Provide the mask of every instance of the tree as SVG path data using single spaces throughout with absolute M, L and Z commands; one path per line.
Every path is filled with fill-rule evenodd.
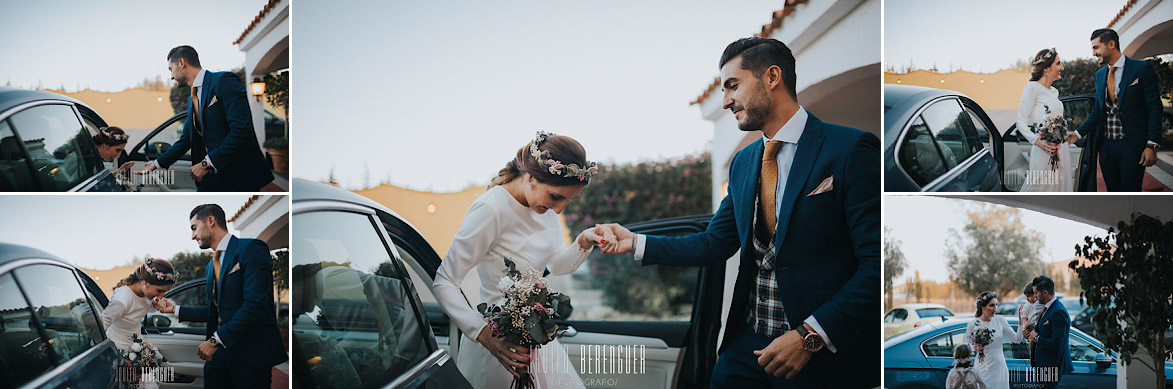
M 185 252 L 175 254 L 170 260 L 178 275 L 176 285 L 193 280 L 206 278 L 206 267 L 212 258 L 212 254 L 208 252 Z
M 893 238 L 892 233 L 890 228 L 884 227 L 883 249 L 884 259 L 884 291 L 886 298 L 886 307 L 893 307 L 893 289 L 895 282 L 903 272 L 907 266 L 907 262 L 901 248 L 901 241 Z
M 910 294 L 914 297 L 916 303 L 920 303 L 925 294 L 925 285 L 922 281 L 919 276 L 919 271 L 915 271 L 914 279 L 911 284 L 910 290 Z
M 984 204 L 967 210 L 968 222 L 960 231 L 950 228 L 946 244 L 946 257 L 951 279 L 963 290 L 973 295 L 986 291 L 994 291 L 1003 297 L 1014 292 L 1041 272 L 1043 264 L 1040 258 L 1043 242 L 1038 231 L 1027 229 L 1021 222 L 1021 211 L 1013 208 Z
M 288 261 L 289 257 L 289 249 L 281 249 L 272 253 L 273 263 L 273 277 L 274 283 L 277 293 L 276 298 L 279 300 L 283 298 L 289 289 Z
M 1089 94 L 1093 94 L 1096 92 L 1095 85 L 1095 72 L 1102 67 L 1096 59 L 1086 58 L 1079 58 L 1070 60 L 1063 61 L 1064 70 L 1061 74 L 1062 78 L 1054 82 L 1053 86 L 1057 88 L 1062 95 Z
M 1096 313 L 1092 317 L 1097 337 L 1103 340 L 1106 347 L 1119 352 L 1125 363 L 1131 363 L 1138 352 L 1151 356 L 1152 365 L 1142 359 L 1136 361 L 1153 370 L 1157 378 L 1155 387 L 1163 387 L 1166 379 L 1164 361 L 1173 357 L 1173 349 L 1166 348 L 1163 332 L 1173 324 L 1173 222 L 1162 223 L 1157 219 L 1143 214 L 1132 214 L 1131 223 L 1119 222 L 1116 228 L 1109 228 L 1107 238 L 1085 236 L 1083 245 L 1075 245 L 1076 253 L 1087 260 L 1082 263 L 1077 259 L 1068 264 L 1079 275 L 1082 291 L 1081 296 Z
M 1159 83 L 1159 94 L 1162 99 L 1173 99 L 1173 63 L 1165 62 L 1160 57 L 1151 57 L 1146 59 L 1153 67 L 1158 77 Z

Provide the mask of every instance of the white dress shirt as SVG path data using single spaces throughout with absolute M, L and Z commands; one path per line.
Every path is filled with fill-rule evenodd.
M 230 240 L 235 236 L 230 233 L 224 236 L 216 246 L 215 251 L 220 253 L 219 258 L 224 259 L 224 253 L 226 250 Z M 221 347 L 227 348 L 218 336 L 218 331 L 212 335 Z M 175 305 L 175 313 L 178 317 L 180 307 L 181 306 Z M 217 285 L 209 285 L 206 287 L 210 288 L 217 287 Z M 210 290 L 209 293 L 215 294 L 216 290 Z M 218 316 L 217 318 L 210 318 L 210 320 L 219 320 Z
M 797 151 L 798 142 L 803 133 L 809 116 L 804 107 L 800 106 L 795 113 L 775 134 L 773 139 L 762 134 L 763 144 L 772 140 L 778 140 L 784 142 L 776 157 L 778 176 L 775 198 L 775 211 L 780 212 L 782 199 L 787 182 L 788 176 L 792 166 L 794 157 Z M 809 324 L 823 339 L 827 349 L 834 353 L 836 349 L 819 324 L 816 318 L 812 315 L 804 320 L 804 323 Z M 635 260 L 643 260 L 644 250 L 646 246 L 646 236 L 642 234 L 637 234 Z

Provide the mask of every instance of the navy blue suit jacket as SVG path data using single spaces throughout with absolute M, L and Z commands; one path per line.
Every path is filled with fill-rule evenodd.
M 803 371 L 813 370 L 821 382 L 838 386 L 879 386 L 879 374 L 858 374 L 858 366 L 880 366 L 880 289 L 880 183 L 879 140 L 875 135 L 855 129 L 822 122 L 811 113 L 801 136 L 784 190 L 777 220 L 775 272 L 789 323 L 794 328 L 813 315 L 838 351 L 833 354 L 826 348 L 815 355 Z M 752 241 L 754 212 L 764 143 L 759 139 L 736 153 L 730 168 L 728 192 L 705 232 L 682 237 L 647 237 L 643 263 L 676 266 L 708 266 L 721 264 L 740 249 L 740 266 L 725 331 L 725 339 L 731 339 L 730 331 L 746 322 L 748 299 L 758 269 Z M 833 177 L 833 188 L 829 191 L 808 197 L 827 177 Z
M 1148 141 L 1162 144 L 1161 121 L 1162 108 L 1159 96 L 1159 88 L 1157 75 L 1151 64 L 1145 61 L 1127 58 L 1119 81 L 1120 90 L 1117 100 L 1119 116 L 1128 146 L 1134 149 L 1138 157 Z M 1105 66 L 1095 73 L 1096 95 L 1092 110 L 1087 119 L 1077 130 L 1080 136 L 1087 136 L 1092 129 L 1099 129 L 1098 134 L 1104 134 L 1107 115 L 1105 114 L 1107 97 L 1105 88 L 1109 66 Z
M 224 346 L 217 353 L 235 353 L 255 369 L 267 369 L 287 360 L 284 344 L 277 326 L 273 289 L 272 260 L 267 246 L 262 240 L 230 238 L 228 246 L 221 258 L 221 281 L 219 285 L 215 283 L 213 262 L 209 261 L 206 273 L 209 289 L 206 306 L 196 307 L 182 306 L 179 312 L 179 321 L 208 322 L 208 336 L 217 333 Z M 211 285 L 216 285 L 215 290 L 211 290 Z M 232 270 L 239 265 L 239 270 Z
M 193 164 L 197 164 L 209 155 L 216 173 L 207 175 L 198 185 L 199 191 L 257 191 L 274 179 L 257 142 L 246 90 L 238 75 L 231 72 L 209 72 L 205 74 L 200 93 L 200 123 L 196 123 L 195 107 L 189 96 L 186 122 L 179 140 L 158 158 L 159 166 L 167 168 L 190 149 Z
M 1064 305 L 1059 301 L 1054 301 L 1040 318 L 1036 330 L 1039 336 L 1032 352 L 1031 363 L 1033 367 L 1059 367 L 1058 375 L 1067 374 L 1073 372 L 1069 346 L 1070 316 Z

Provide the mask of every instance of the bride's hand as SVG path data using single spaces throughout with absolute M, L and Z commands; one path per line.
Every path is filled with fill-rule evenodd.
M 529 357 L 529 349 L 509 343 L 499 338 L 493 337 L 488 326 L 485 326 L 477 337 L 477 342 L 483 346 L 513 375 L 515 379 L 520 378 L 520 374 L 517 373 L 517 369 L 528 369 Z
M 1048 153 L 1052 155 L 1056 154 L 1058 149 L 1058 145 L 1041 139 L 1037 139 L 1034 144 L 1042 149 Z
M 611 255 L 621 254 L 634 251 L 633 244 L 636 235 L 626 228 L 619 224 L 611 223 L 599 225 L 602 227 L 609 229 L 615 235 L 617 243 L 613 250 L 604 250 L 606 254 Z
M 174 313 L 175 304 L 170 300 L 166 298 L 162 297 L 157 297 L 152 300 L 152 304 L 159 312 L 166 313 Z
M 597 247 L 605 251 L 609 249 L 614 249 L 617 240 L 611 230 L 597 225 L 594 227 L 583 230 L 577 238 L 576 242 L 582 250 L 586 250 L 593 246 Z

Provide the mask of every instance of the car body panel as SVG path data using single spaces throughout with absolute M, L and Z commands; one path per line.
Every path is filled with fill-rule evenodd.
M 973 101 L 961 93 L 937 89 L 903 85 L 885 85 L 884 146 L 885 191 L 894 192 L 943 191 L 951 192 L 998 191 L 1002 187 L 999 168 L 1000 142 L 988 131 L 995 128 L 984 111 Z M 952 109 L 955 104 L 958 111 L 967 113 L 957 118 L 970 126 L 962 129 L 948 127 L 941 129 L 926 128 L 934 133 L 909 133 L 925 124 L 917 124 L 922 114 L 932 107 L 948 107 Z M 942 144 L 960 144 L 979 140 L 984 147 L 959 161 L 952 161 L 952 152 L 941 147 Z M 966 132 L 966 140 L 937 138 L 946 130 Z M 932 177 L 914 178 L 912 171 L 928 170 L 918 174 Z M 976 136 L 969 134 L 969 130 L 976 131 Z M 904 158 L 901 151 L 909 150 Z M 925 160 L 918 162 L 917 157 Z

